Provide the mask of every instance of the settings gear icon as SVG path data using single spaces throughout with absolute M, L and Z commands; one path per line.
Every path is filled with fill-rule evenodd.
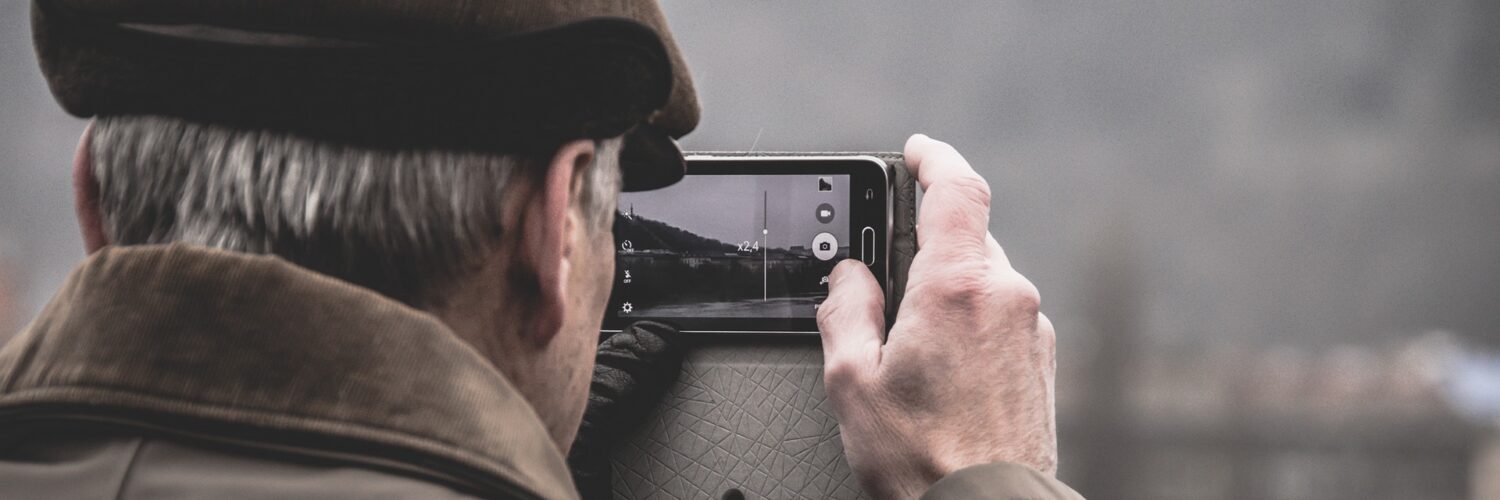
M 634 308 L 632 303 L 628 302 L 624 302 L 621 307 L 621 312 L 624 314 L 629 314 L 633 312 Z

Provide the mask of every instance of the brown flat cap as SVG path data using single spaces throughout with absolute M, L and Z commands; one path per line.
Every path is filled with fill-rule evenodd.
M 252 128 L 271 128 L 374 147 L 432 147 L 495 152 L 544 152 L 566 140 L 627 135 L 624 161 L 626 190 L 651 189 L 671 184 L 683 175 L 682 157 L 673 140 L 696 127 L 699 109 L 690 77 L 655 0 L 33 0 L 33 29 L 39 60 L 52 91 L 64 108 L 75 116 L 157 114 Z

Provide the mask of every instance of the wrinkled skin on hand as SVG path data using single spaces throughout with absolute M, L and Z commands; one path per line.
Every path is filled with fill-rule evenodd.
M 915 498 L 939 479 L 964 467 L 1002 461 L 1017 463 L 1054 475 L 1057 459 L 1054 407 L 1055 335 L 1051 322 L 1039 312 L 1040 300 L 1037 289 L 1012 267 L 1001 246 L 988 232 L 990 188 L 958 152 L 946 144 L 918 134 L 907 141 L 905 160 L 925 192 L 918 222 L 918 251 L 911 265 L 905 299 L 886 340 L 883 293 L 870 271 L 857 261 L 845 261 L 836 267 L 830 281 L 830 294 L 817 315 L 825 354 L 825 386 L 838 417 L 848 462 L 867 492 L 878 498 Z

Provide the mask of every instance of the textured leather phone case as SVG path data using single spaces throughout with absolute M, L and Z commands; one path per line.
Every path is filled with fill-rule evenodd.
M 617 450 L 612 462 L 615 497 L 623 499 L 717 499 L 736 489 L 746 498 L 789 499 L 793 498 L 828 499 L 861 498 L 862 494 L 844 459 L 837 423 L 823 389 L 821 346 L 817 338 L 739 339 L 724 341 L 699 337 L 688 349 L 680 376 L 661 406 Z M 893 213 L 890 271 L 892 316 L 902 300 L 909 265 L 916 251 L 915 234 L 916 186 L 899 153 L 727 153 L 713 152 L 717 156 L 771 155 L 788 156 L 839 155 L 859 154 L 877 157 L 892 165 Z

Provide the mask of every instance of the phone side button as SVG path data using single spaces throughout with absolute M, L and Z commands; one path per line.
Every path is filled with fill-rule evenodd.
M 861 252 L 861 259 L 867 266 L 872 265 L 876 262 L 876 255 L 875 232 L 872 227 L 866 226 L 861 232 L 860 244 Z

